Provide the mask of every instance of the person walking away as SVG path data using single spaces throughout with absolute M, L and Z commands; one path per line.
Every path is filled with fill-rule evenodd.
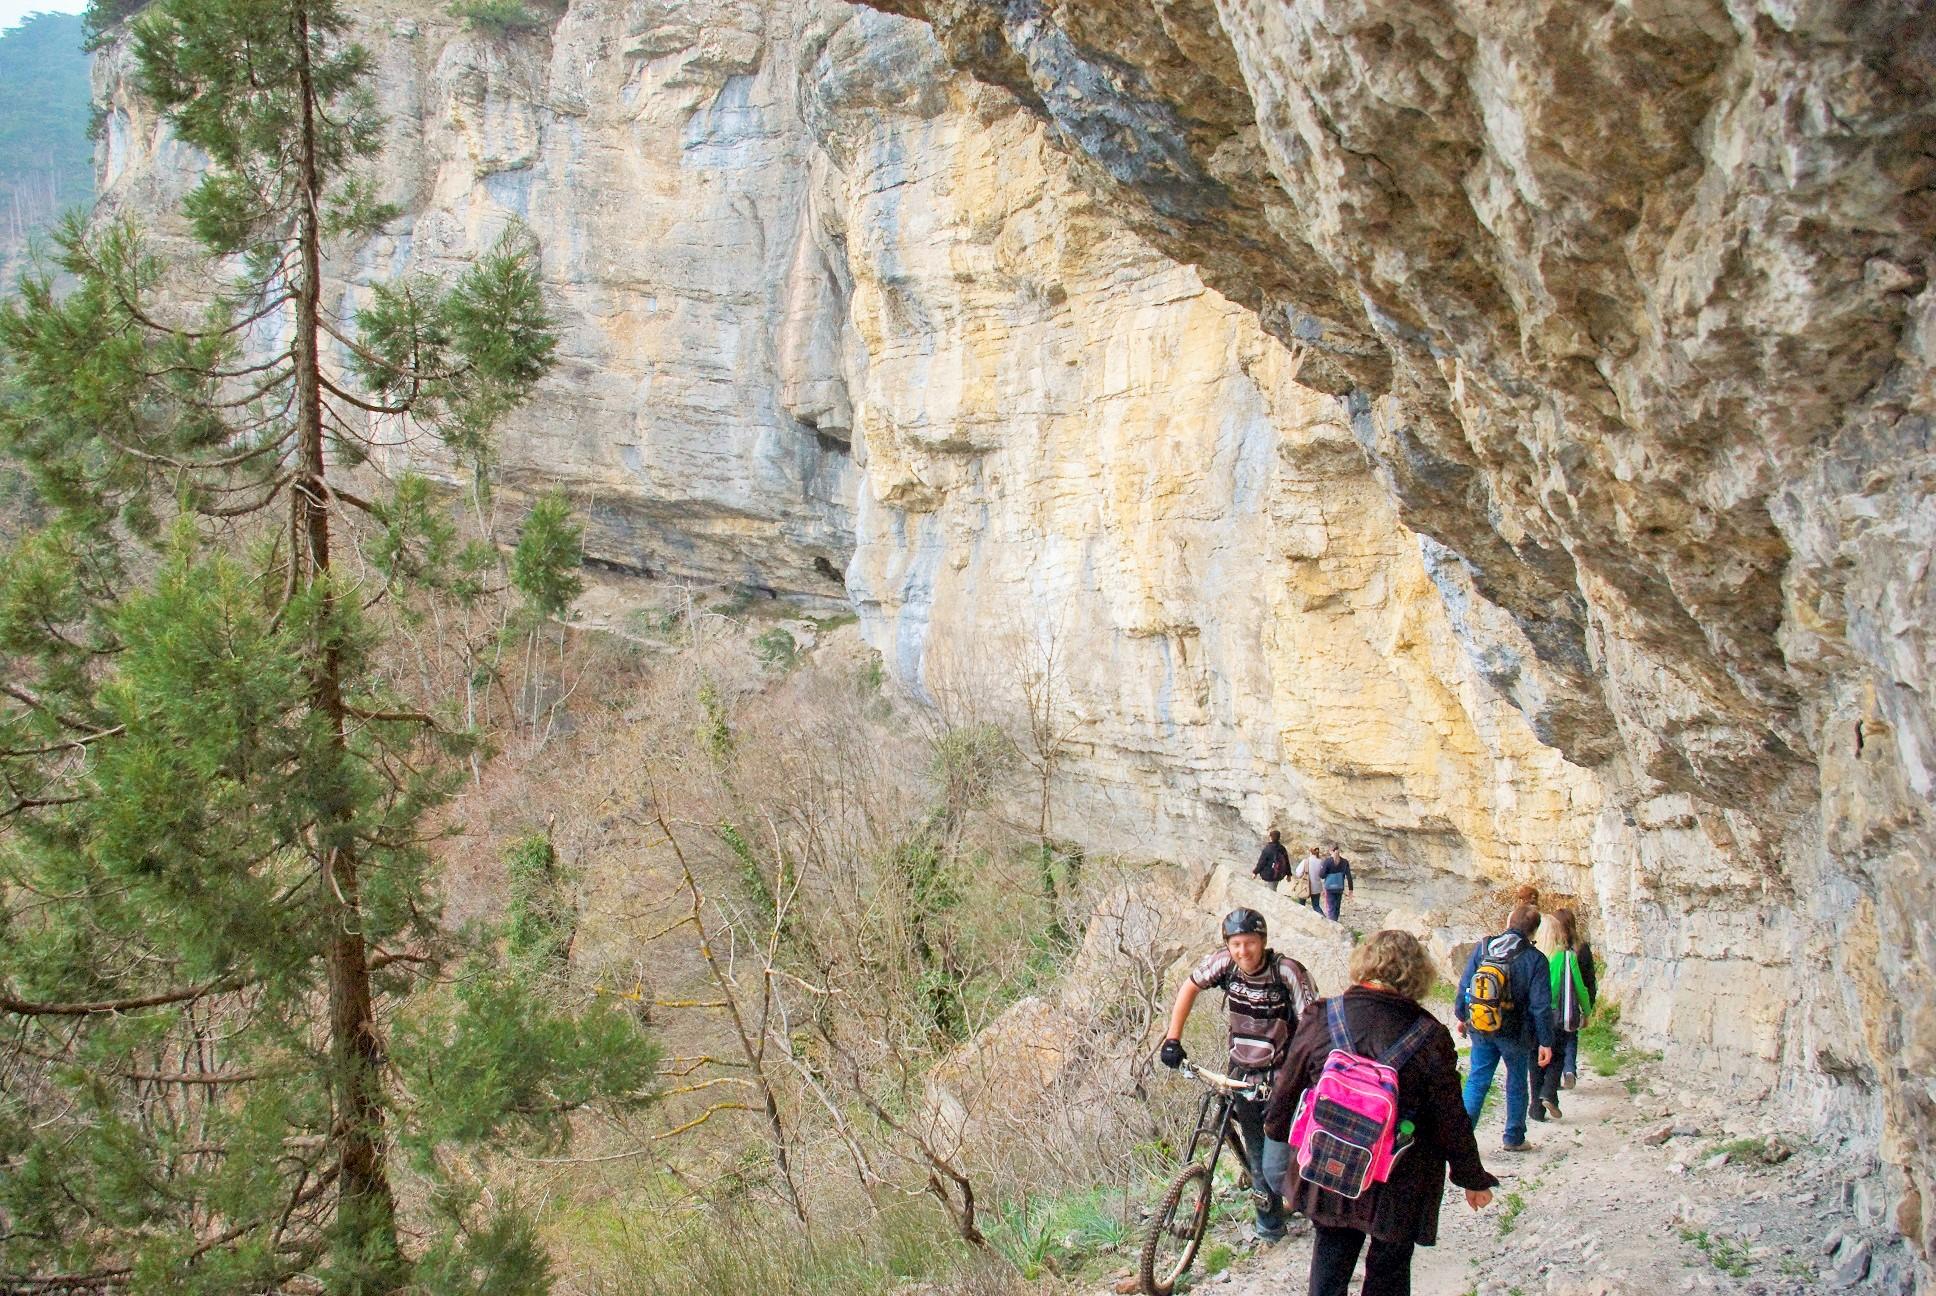
M 1281 843 L 1281 835 L 1278 830 L 1272 829 L 1253 870 L 1254 874 L 1268 886 L 1276 889 L 1278 884 L 1291 873 L 1288 853 Z
M 1334 922 L 1340 921 L 1342 901 L 1347 892 L 1355 895 L 1355 884 L 1348 859 L 1343 856 L 1337 844 L 1332 843 L 1322 865 L 1322 876 L 1324 895 L 1324 915 Z
M 1307 848 L 1307 854 L 1298 864 L 1295 875 L 1303 880 L 1310 908 L 1321 916 L 1323 912 L 1322 897 L 1322 875 L 1323 855 L 1319 847 L 1314 844 Z
M 1486 1170 L 1461 1100 L 1455 1047 L 1449 1032 L 1419 1003 L 1436 979 L 1431 958 L 1411 934 L 1388 929 L 1373 934 L 1351 952 L 1349 970 L 1353 986 L 1304 1015 L 1273 1087 L 1265 1118 L 1268 1166 L 1290 1207 L 1312 1219 L 1316 1234 L 1309 1272 L 1310 1296 L 1345 1296 L 1353 1269 L 1367 1242 L 1363 1296 L 1409 1296 L 1413 1249 L 1436 1244 L 1447 1170 L 1472 1210 L 1484 1209 L 1498 1180 Z M 1296 1151 L 1285 1144 L 1302 1100 L 1317 1087 L 1334 1048 L 1376 1059 L 1403 1052 L 1395 1067 L 1397 1079 L 1397 1129 L 1402 1148 L 1385 1179 L 1352 1198 L 1305 1180 L 1297 1171 Z
M 1540 1068 L 1535 1098 L 1550 1119 L 1560 1119 L 1559 1091 L 1573 1088 L 1576 1082 L 1578 1035 L 1589 1019 L 1597 994 L 1597 978 L 1591 946 L 1580 937 L 1578 918 L 1571 908 L 1562 907 L 1553 914 L 1561 950 L 1548 962 L 1555 1031 L 1555 1045 L 1550 1063 Z
M 1555 918 L 1542 909 L 1536 931 L 1530 941 L 1538 951 L 1548 959 L 1549 969 L 1555 957 L 1562 947 Z M 1541 1096 L 1544 1067 L 1533 1066 L 1527 1070 L 1527 1110 L 1532 1121 L 1544 1123 L 1549 1117 Z M 1534 884 L 1521 884 L 1515 892 L 1515 903 L 1540 907 L 1540 892 Z M 1556 998 L 1553 1005 L 1557 1014 L 1558 1005 Z M 1558 1036 L 1556 1015 L 1556 1041 Z
M 1542 908 L 1540 922 L 1532 941 L 1535 947 L 1551 961 L 1562 947 L 1555 915 Z M 1537 887 L 1529 884 L 1519 886 L 1515 894 L 1515 904 L 1529 904 L 1540 908 L 1540 894 Z
M 1506 1121 L 1502 1148 L 1509 1152 L 1524 1151 L 1531 1067 L 1551 1061 L 1554 1039 L 1550 997 L 1550 974 L 1547 960 L 1530 942 L 1540 919 L 1536 907 L 1521 903 L 1511 911 L 1506 931 L 1477 943 L 1462 975 L 1453 1007 L 1460 1031 L 1471 1039 L 1470 1064 L 1463 1095 L 1466 1112 L 1475 1128 L 1495 1072 L 1503 1061 L 1506 1071 Z
M 1265 916 L 1251 908 L 1237 908 L 1225 916 L 1221 928 L 1225 945 L 1202 958 L 1179 989 L 1159 1056 L 1165 1067 L 1178 1068 L 1187 1056 L 1179 1039 L 1199 993 L 1210 988 L 1223 990 L 1228 1018 L 1230 1073 L 1247 1081 L 1269 1078 L 1279 1068 L 1299 1019 L 1318 996 L 1308 970 L 1297 960 L 1268 948 Z M 1239 1098 L 1232 1106 L 1251 1176 L 1255 1234 L 1261 1241 L 1278 1241 L 1285 1233 L 1281 1198 L 1264 1185 L 1264 1102 Z

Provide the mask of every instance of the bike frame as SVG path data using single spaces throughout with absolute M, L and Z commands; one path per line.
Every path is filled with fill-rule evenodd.
M 1268 1092 L 1262 1085 L 1245 1083 L 1205 1068 L 1191 1066 L 1191 1075 L 1208 1086 L 1200 1104 L 1198 1119 L 1183 1164 L 1195 1163 L 1206 1138 L 1214 1135 L 1204 1164 L 1212 1176 L 1224 1145 L 1238 1135 L 1232 1128 L 1234 1100 L 1239 1097 L 1264 1098 Z M 1245 1170 L 1249 1171 L 1249 1150 L 1239 1146 L 1238 1151 L 1245 1160 Z

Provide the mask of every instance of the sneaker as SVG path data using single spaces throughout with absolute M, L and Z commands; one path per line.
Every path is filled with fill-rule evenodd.
M 1286 1235 L 1286 1229 L 1281 1225 L 1271 1230 L 1260 1224 L 1256 1224 L 1253 1230 L 1254 1239 L 1261 1245 L 1270 1245 L 1282 1241 Z
M 1527 1153 L 1534 1150 L 1534 1145 L 1523 1141 L 1518 1143 L 1502 1143 L 1501 1150 L 1507 1153 Z
M 1542 1099 L 1542 1104 L 1545 1109 L 1547 1117 L 1555 1121 L 1562 1120 L 1562 1112 L 1557 1102 Z
M 1532 1121 L 1544 1123 L 1547 1119 L 1543 1102 L 1534 1102 L 1529 1110 L 1528 1115 Z
M 1575 1072 L 1564 1072 L 1561 1078 L 1561 1089 L 1570 1090 L 1575 1088 L 1577 1077 Z

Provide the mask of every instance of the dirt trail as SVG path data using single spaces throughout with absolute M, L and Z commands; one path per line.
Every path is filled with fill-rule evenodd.
M 1582 1073 L 1577 1088 L 1562 1094 L 1564 1118 L 1530 1127 L 1531 1154 L 1500 1152 L 1504 1101 L 1496 1099 L 1477 1131 L 1486 1166 L 1503 1180 L 1490 1207 L 1475 1215 L 1451 1186 L 1442 1212 L 1439 1244 L 1417 1251 L 1413 1271 L 1415 1296 L 1669 1296 L 1686 1291 L 1781 1296 L 1848 1290 L 1906 1296 L 1914 1289 L 1906 1259 L 1877 1227 L 1860 1228 L 1849 1209 L 1859 1193 L 1837 1173 L 1834 1159 L 1792 1137 L 1780 1139 L 1775 1155 L 1799 1149 L 1777 1165 L 1766 1165 L 1758 1151 L 1769 1131 L 1754 1126 L 1754 1112 L 1730 1114 L 1701 1106 L 1699 1094 L 1667 1092 L 1665 1078 L 1650 1064 L 1634 1063 L 1622 1079 Z M 1223 1274 L 1197 1277 L 1192 1290 L 1224 1296 L 1288 1296 L 1305 1291 L 1311 1244 L 1309 1226 L 1299 1219 L 1285 1242 L 1260 1250 L 1234 1227 L 1224 1237 L 1241 1255 Z

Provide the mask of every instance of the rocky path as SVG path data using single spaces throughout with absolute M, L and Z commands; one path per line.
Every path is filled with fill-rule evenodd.
M 1906 1259 L 1872 1217 L 1864 1226 L 1859 1186 L 1844 1181 L 1834 1153 L 1754 1126 L 1751 1112 L 1731 1115 L 1703 1106 L 1699 1093 L 1675 1092 L 1656 1068 L 1621 1079 L 1582 1073 L 1578 1089 L 1563 1094 L 1564 1120 L 1531 1125 L 1532 1154 L 1510 1156 L 1499 1151 L 1503 1103 L 1496 1101 L 1478 1129 L 1485 1162 L 1503 1181 L 1490 1207 L 1475 1215 L 1449 1187 L 1437 1247 L 1419 1249 L 1413 1270 L 1415 1296 L 1668 1296 L 1685 1291 L 1774 1296 L 1851 1291 L 1907 1296 L 1914 1288 Z M 1241 1248 L 1240 1258 L 1221 1274 L 1198 1278 L 1192 1290 L 1224 1296 L 1287 1296 L 1305 1291 L 1310 1249 L 1309 1227 L 1298 1220 L 1285 1242 L 1259 1250 L 1233 1231 L 1226 1240 Z

